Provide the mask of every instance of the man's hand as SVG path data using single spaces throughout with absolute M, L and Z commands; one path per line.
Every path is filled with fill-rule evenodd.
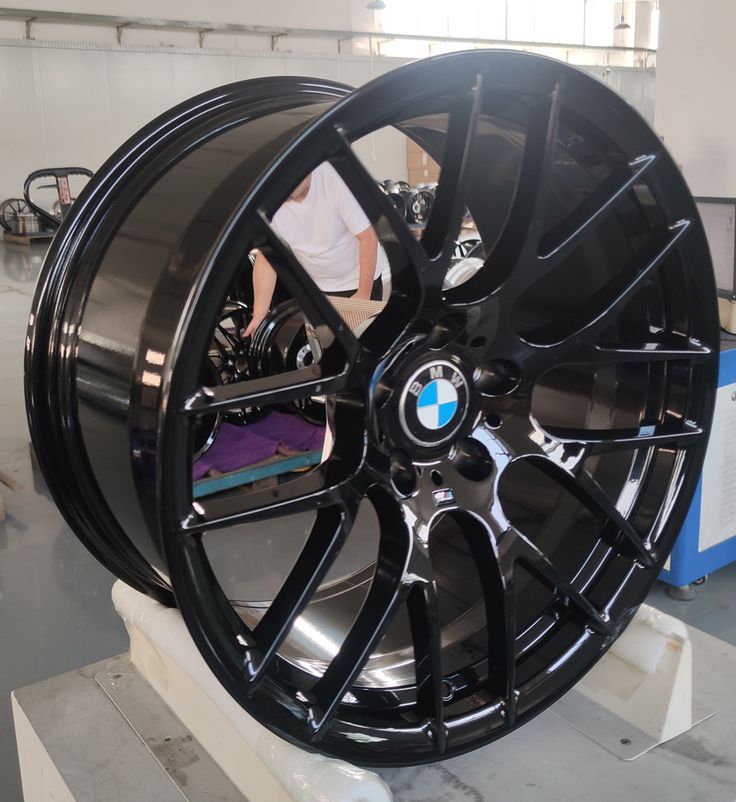
M 253 316 L 242 336 L 252 336 L 268 312 L 276 283 L 276 272 L 261 252 L 257 252 L 253 270 L 253 287 L 254 291 Z
M 264 319 L 265 315 L 257 315 L 255 313 L 242 335 L 244 337 L 252 337 Z

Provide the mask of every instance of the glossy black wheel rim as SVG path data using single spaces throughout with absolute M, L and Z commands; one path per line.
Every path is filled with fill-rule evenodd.
M 277 130 L 276 145 L 251 158 L 237 190 L 224 180 L 206 197 L 175 240 L 176 270 L 158 272 L 156 320 L 141 319 L 127 422 L 136 444 L 132 478 L 147 529 L 134 540 L 141 552 L 171 578 L 178 604 L 205 659 L 232 696 L 266 726 L 297 744 L 368 765 L 411 764 L 459 754 L 508 733 L 556 700 L 603 654 L 633 615 L 665 561 L 687 510 L 704 456 L 716 383 L 718 331 L 713 278 L 702 228 L 687 187 L 657 138 L 626 104 L 596 81 L 558 62 L 517 53 L 477 52 L 426 60 L 385 76 L 336 102 L 297 81 L 283 83 L 286 107 L 303 110 L 297 124 Z M 328 159 L 345 180 L 377 229 L 391 266 L 392 293 L 383 314 L 357 340 L 270 226 L 269 217 L 306 173 Z M 191 501 L 191 430 L 197 417 L 237 407 L 271 406 L 324 394 L 335 446 L 318 468 L 274 490 Z M 316 366 L 237 384 L 199 387 L 198 365 L 233 280 L 252 247 L 263 248 L 308 317 L 331 331 L 331 343 Z M 314 511 L 314 526 L 283 585 L 254 626 L 229 601 L 208 558 L 203 535 L 300 511 Z M 327 664 L 312 674 L 290 660 L 285 644 L 296 621 L 309 618 L 323 580 L 366 503 L 379 519 L 378 550 L 363 603 Z M 349 144 L 383 125 L 397 125 L 441 163 L 442 172 L 427 226 L 417 241 Z M 483 266 L 460 286 L 442 288 L 467 204 L 488 255 Z M 398 615 L 406 617 L 411 658 L 393 682 L 375 684 L 370 662 Z M 448 618 L 446 574 L 455 558 L 476 572 L 466 580 L 477 596 Z M 441 426 L 419 409 L 423 390 L 437 381 L 454 396 Z M 458 620 L 471 628 L 447 646 Z M 133 210 L 120 228 L 135 232 Z

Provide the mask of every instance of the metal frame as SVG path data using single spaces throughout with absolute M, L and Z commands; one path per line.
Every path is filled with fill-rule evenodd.
M 350 93 L 338 85 L 301 79 L 269 79 L 232 85 L 200 96 L 156 120 L 114 155 L 85 190 L 57 235 L 36 297 L 27 353 L 27 390 L 34 441 L 48 452 L 43 467 L 66 515 L 95 548 L 104 539 L 77 514 L 91 495 L 109 508 L 96 524 L 117 527 L 118 550 L 144 559 L 171 579 L 181 611 L 204 658 L 232 696 L 263 724 L 292 742 L 368 765 L 419 763 L 462 753 L 519 727 L 565 692 L 615 640 L 657 577 L 686 514 L 702 466 L 716 385 L 718 326 L 713 278 L 702 226 L 683 179 L 654 133 L 624 101 L 594 79 L 559 62 L 518 52 L 465 52 L 414 63 Z M 303 176 L 327 159 L 342 176 L 378 232 L 391 266 L 392 292 L 384 311 L 358 339 L 270 226 L 270 218 Z M 192 500 L 190 428 L 198 416 L 239 407 L 265 407 L 323 394 L 335 445 L 320 466 L 277 489 Z M 312 324 L 332 332 L 318 365 L 239 383 L 202 387 L 198 371 L 232 282 L 242 273 L 243 254 L 262 248 Z M 229 601 L 209 561 L 205 540 L 237 525 L 263 522 L 301 510 L 315 513 L 312 531 L 274 599 L 257 621 Z M 295 620 L 314 614 L 311 605 L 351 530 L 362 503 L 373 506 L 379 523 L 379 547 L 363 603 L 322 668 L 309 670 L 290 656 L 288 638 Z M 442 163 L 442 173 L 430 218 L 418 242 L 350 147 L 352 142 L 385 125 L 397 125 Z M 399 422 L 402 388 L 417 369 L 443 360 L 462 373 L 471 389 L 455 442 L 413 445 Z M 477 577 L 475 649 L 449 636 L 440 620 L 443 563 L 430 553 L 444 526 L 463 544 Z M 512 493 L 527 486 L 517 471 L 529 471 L 573 501 L 574 516 L 548 513 L 553 542 L 518 521 Z M 443 287 L 466 205 L 489 254 L 480 270 L 459 287 Z M 388 674 L 372 660 L 398 612 L 408 615 L 407 645 Z M 485 169 L 516 153 L 516 177 L 504 207 Z M 72 448 L 88 487 L 83 499 L 56 469 Z M 166 248 L 138 248 L 164 215 L 172 227 Z M 136 337 L 132 346 L 120 347 L 119 305 Z M 573 531 L 579 515 L 593 527 L 580 543 Z M 565 393 L 589 410 L 575 420 Z M 558 399 L 536 401 L 540 386 Z M 55 396 L 66 415 L 44 405 Z M 540 491 L 520 505 L 532 511 Z
M 287 36 L 298 38 L 335 39 L 338 54 L 344 42 L 364 38 L 372 44 L 374 40 L 389 41 L 393 40 L 452 43 L 487 47 L 494 46 L 518 48 L 531 47 L 573 50 L 580 49 L 615 52 L 631 52 L 649 55 L 656 54 L 656 50 L 636 47 L 592 45 L 584 42 L 550 42 L 464 37 L 458 37 L 372 31 L 314 28 L 300 28 L 285 26 L 269 26 L 127 16 L 11 8 L 0 8 L 0 18 L 24 20 L 26 24 L 26 39 L 31 39 L 31 25 L 37 22 L 82 25 L 108 25 L 116 29 L 118 44 L 122 44 L 122 32 L 127 29 L 164 29 L 196 32 L 199 36 L 199 48 L 203 47 L 205 35 L 209 33 L 223 33 L 264 36 L 270 37 L 272 51 L 279 39 Z

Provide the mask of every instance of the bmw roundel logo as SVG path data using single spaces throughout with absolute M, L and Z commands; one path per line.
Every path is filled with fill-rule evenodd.
M 464 419 L 468 400 L 468 386 L 464 375 L 450 362 L 438 360 L 424 365 L 413 373 L 405 384 L 400 403 L 400 421 L 405 434 L 415 443 L 425 446 L 435 446 L 444 443 L 456 433 Z

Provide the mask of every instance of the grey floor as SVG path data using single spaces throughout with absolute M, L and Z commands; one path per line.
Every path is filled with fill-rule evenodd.
M 45 246 L 12 246 L 0 241 L 0 406 L 0 468 L 23 487 L 14 492 L 0 483 L 0 491 L 7 509 L 7 519 L 0 523 L 0 802 L 21 802 L 22 796 L 17 764 L 9 694 L 13 689 L 124 651 L 127 647 L 126 633 L 109 600 L 113 577 L 90 556 L 67 527 L 46 492 L 42 478 L 32 471 L 29 453 L 29 437 L 25 418 L 22 386 L 24 334 L 33 291 L 45 250 Z
M 43 480 L 31 470 L 22 390 L 23 338 L 34 285 L 45 252 L 44 246 L 13 246 L 0 241 L 0 364 L 3 370 L 0 385 L 0 468 L 22 486 L 14 492 L 0 484 L 0 490 L 7 508 L 7 519 L 0 524 L 0 802 L 22 802 L 9 700 L 11 690 L 121 652 L 127 648 L 125 632 L 111 605 L 109 593 L 114 578 L 90 557 L 67 528 L 45 490 Z M 736 564 L 712 575 L 693 602 L 670 601 L 661 585 L 652 592 L 651 603 L 716 636 L 736 645 Z

